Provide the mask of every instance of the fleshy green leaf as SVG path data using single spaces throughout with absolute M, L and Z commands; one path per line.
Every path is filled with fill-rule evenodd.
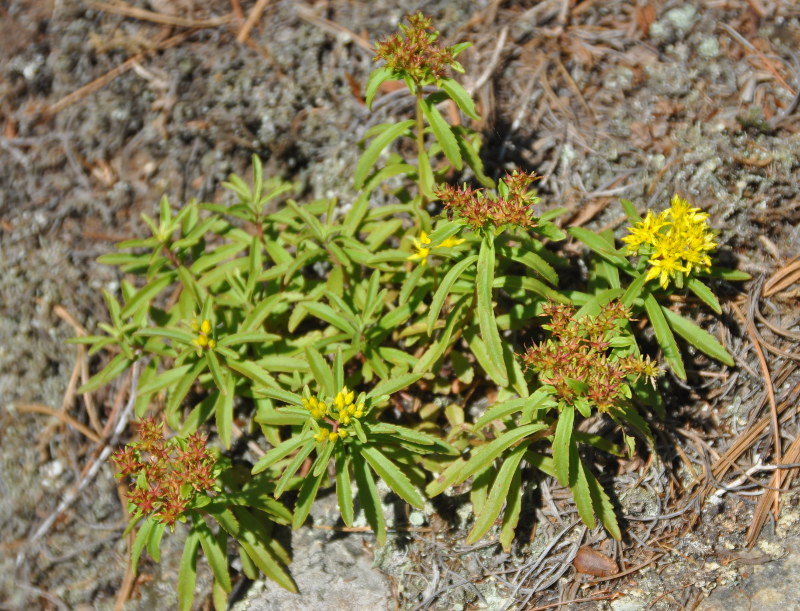
M 146 545 L 152 532 L 156 525 L 156 521 L 151 518 L 147 518 L 142 524 L 138 531 L 131 548 L 131 566 L 134 573 L 136 573 L 140 556 Z
M 347 527 L 352 526 L 354 518 L 354 507 L 349 468 L 350 470 L 350 460 L 348 454 L 345 452 L 343 444 L 335 444 L 336 493 L 342 519 Z
M 374 387 L 366 396 L 366 400 L 378 399 L 383 396 L 390 395 L 411 385 L 422 377 L 423 373 L 407 373 L 381 382 Z
M 465 270 L 478 260 L 478 255 L 470 255 L 460 261 L 451 268 L 442 280 L 433 297 L 427 316 L 427 332 L 429 336 L 432 335 L 434 325 L 442 309 L 444 302 L 447 297 L 452 286 Z
M 518 427 L 508 430 L 492 441 L 474 451 L 470 458 L 459 471 L 458 477 L 454 480 L 455 484 L 465 481 L 468 477 L 485 469 L 499 456 L 507 449 L 522 439 L 546 428 L 546 423 L 536 423 Z
M 219 583 L 225 592 L 230 592 L 232 587 L 228 568 L 227 554 L 226 545 L 227 537 L 221 529 L 220 536 L 215 536 L 207 525 L 201 518 L 194 523 L 194 530 L 197 534 L 204 553 L 214 575 L 216 582 Z
M 372 446 L 365 446 L 361 449 L 361 453 L 367 461 L 372 469 L 383 479 L 392 490 L 407 502 L 420 510 L 424 504 L 424 500 L 420 494 L 405 475 L 400 470 L 396 465 L 376 448 Z
M 496 323 L 492 301 L 492 290 L 496 260 L 493 236 L 486 234 L 483 239 L 478 257 L 476 283 L 476 302 L 481 338 L 485 344 L 489 358 L 492 362 L 497 376 L 494 380 L 499 386 L 504 387 L 508 385 L 508 375 L 506 371 L 502 348 L 502 343 Z
M 415 122 L 413 118 L 399 123 L 390 125 L 376 137 L 375 137 L 359 159 L 354 176 L 354 185 L 356 189 L 361 189 L 370 171 L 377 162 L 382 151 L 393 141 L 399 137 L 411 127 Z
M 710 288 L 703 283 L 698 279 L 690 276 L 686 281 L 686 287 L 705 303 L 718 315 L 722 313 L 722 310 L 718 300 Z
M 480 118 L 476 111 L 474 103 L 467 91 L 456 81 L 450 78 L 444 78 L 439 80 L 439 85 L 467 116 L 475 120 L 479 120 Z
M 500 513 L 507 498 L 512 481 L 517 474 L 519 465 L 529 444 L 522 443 L 506 455 L 494 481 L 488 496 L 466 540 L 467 544 L 475 543 L 489 530 Z
M 174 282 L 175 276 L 172 272 L 152 281 L 137 291 L 135 295 L 128 301 L 120 314 L 120 318 L 125 319 L 137 313 L 141 308 L 146 307 L 152 299 L 172 283 Z
M 595 477 L 589 470 L 585 470 L 584 474 L 591 498 L 594 510 L 603 525 L 615 540 L 621 540 L 621 533 L 614 509 L 610 499 L 603 488 Z
M 366 462 L 359 452 L 355 452 L 350 455 L 353 464 L 354 474 L 358 488 L 358 497 L 368 523 L 375 532 L 378 545 L 383 546 L 386 540 L 386 526 L 379 494 L 371 471 Z
M 299 491 L 295 512 L 292 523 L 292 529 L 297 529 L 304 523 L 310 512 L 312 504 L 316 497 L 321 483 L 326 476 L 325 470 L 317 476 L 310 474 L 307 475 Z
M 573 445 L 572 438 L 574 418 L 574 407 L 570 404 L 565 404 L 561 410 L 557 422 L 552 451 L 556 477 L 562 486 L 568 486 L 570 482 L 570 447 Z
M 196 573 L 197 553 L 200 542 L 200 538 L 197 532 L 193 530 L 189 532 L 184 544 L 184 548 L 180 563 L 177 587 L 179 607 L 180 611 L 191 611 L 196 583 Z
M 579 515 L 588 528 L 593 529 L 596 524 L 594 516 L 594 509 L 592 495 L 588 483 L 587 473 L 577 451 L 577 446 L 571 442 L 570 452 L 571 458 L 570 463 L 575 471 L 574 482 L 570 487 L 574 498 Z
M 648 294 L 644 301 L 646 311 L 649 319 L 652 326 L 658 343 L 664 353 L 664 357 L 678 377 L 685 380 L 686 374 L 681 356 L 676 341 L 663 312 L 661 307 L 652 294 Z
M 668 324 L 675 332 L 688 342 L 707 355 L 731 367 L 735 365 L 733 358 L 730 354 L 715 337 L 689 320 L 667 308 L 662 306 L 661 308 Z
M 257 462 L 250 472 L 254 475 L 265 470 L 283 458 L 287 456 L 302 445 L 308 442 L 311 436 L 309 432 L 303 435 L 299 434 L 291 437 L 276 447 L 270 450 L 262 457 Z
M 454 135 L 449 125 L 438 110 L 436 104 L 437 96 L 434 94 L 421 101 L 421 108 L 433 132 L 445 155 L 456 170 L 461 170 L 463 166 L 461 155 Z
M 374 97 L 381 84 L 388 80 L 395 78 L 393 70 L 386 66 L 377 68 L 370 73 L 365 91 L 365 105 L 371 110 Z

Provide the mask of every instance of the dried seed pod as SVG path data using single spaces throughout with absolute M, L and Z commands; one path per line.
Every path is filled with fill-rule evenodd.
M 572 564 L 578 572 L 598 577 L 607 577 L 618 573 L 619 569 L 615 561 L 610 557 L 587 546 L 583 546 L 577 552 Z

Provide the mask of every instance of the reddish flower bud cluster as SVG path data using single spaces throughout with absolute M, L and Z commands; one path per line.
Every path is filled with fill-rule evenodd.
M 449 215 L 453 213 L 475 229 L 480 229 L 491 223 L 496 227 L 511 225 L 526 228 L 536 227 L 537 223 L 531 207 L 540 201 L 538 197 L 527 192 L 529 185 L 540 178 L 534 174 L 520 173 L 515 171 L 499 181 L 498 197 L 490 197 L 481 189 L 474 190 L 465 186 L 461 188 L 444 185 L 435 192 L 437 197 L 441 199 Z
M 217 481 L 214 475 L 215 459 L 206 446 L 206 436 L 196 433 L 185 439 L 177 438 L 166 440 L 163 433 L 163 423 L 158 423 L 151 417 L 138 423 L 140 440 L 128 444 L 113 454 L 111 459 L 119 469 L 118 477 L 132 476 L 136 481 L 127 497 L 145 515 L 152 514 L 160 522 L 172 525 L 184 513 L 196 494 L 211 490 Z
M 425 17 L 422 13 L 406 16 L 410 26 L 400 26 L 402 34 L 395 34 L 383 41 L 376 43 L 376 52 L 375 61 L 383 59 L 391 70 L 401 75 L 408 76 L 418 84 L 429 84 L 446 75 L 447 69 L 456 62 L 450 48 L 442 47 L 436 43 L 439 33 L 433 29 L 430 18 Z
M 550 303 L 543 307 L 544 314 L 550 317 L 550 324 L 542 326 L 551 332 L 552 338 L 531 347 L 522 357 L 526 367 L 537 371 L 541 383 L 552 387 L 555 394 L 567 403 L 572 404 L 579 400 L 589 401 L 601 412 L 607 412 L 620 401 L 630 396 L 630 390 L 625 380 L 630 376 L 638 379 L 642 374 L 652 381 L 664 372 L 648 358 L 631 355 L 619 357 L 610 352 L 610 339 L 619 329 L 620 321 L 630 319 L 630 311 L 618 300 L 606 305 L 596 317 L 587 316 L 576 319 L 574 306 Z

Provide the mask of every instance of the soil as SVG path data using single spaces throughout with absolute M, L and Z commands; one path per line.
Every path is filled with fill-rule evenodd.
M 707 211 L 719 235 L 721 262 L 753 274 L 751 283 L 718 283 L 725 315 L 698 319 L 727 345 L 738 365 L 727 369 L 688 352 L 690 381 L 666 380 L 669 412 L 654 452 L 606 480 L 626 518 L 623 543 L 609 543 L 602 531 L 586 532 L 562 490 L 544 484 L 529 501 L 530 536 L 505 555 L 491 538 L 470 549 L 463 545 L 464 525 L 447 530 L 443 515 L 469 516 L 462 498 L 439 500 L 405 522 L 385 548 L 376 549 L 371 535 L 318 529 L 295 536 L 310 598 L 279 599 L 267 584 L 237 583 L 238 609 L 322 608 L 312 589 L 352 582 L 351 608 L 520 609 L 562 604 L 574 609 L 692 609 L 716 589 L 704 608 L 740 599 L 786 610 L 800 606 L 781 583 L 797 583 L 797 492 L 782 493 L 780 519 L 769 518 L 755 548 L 746 544 L 758 497 L 775 484 L 771 443 L 770 409 L 779 410 L 784 454 L 798 444 L 798 260 L 800 236 L 800 138 L 798 134 L 800 7 L 790 0 L 522 0 L 269 2 L 244 43 L 236 37 L 256 3 L 246 0 L 139 0 L 106 4 L 89 0 L 14 0 L 0 2 L 0 415 L 0 608 L 111 609 L 127 598 L 125 609 L 172 609 L 181 538 L 167 536 L 160 565 L 145 559 L 136 582 L 126 581 L 128 540 L 121 538 L 126 519 L 112 470 L 102 459 L 107 443 L 78 430 L 77 423 L 101 439 L 106 418 L 127 395 L 123 379 L 90 398 L 75 395 L 75 387 L 103 362 L 64 340 L 107 319 L 100 290 L 119 291 L 120 275 L 95 260 L 120 240 L 145 234 L 140 213 L 154 214 L 164 193 L 175 207 L 191 198 L 228 203 L 221 185 L 232 171 L 247 176 L 251 154 L 262 156 L 266 172 L 297 182 L 303 199 L 354 197 L 351 180 L 360 138 L 370 126 L 408 114 L 407 100 L 391 93 L 380 96 L 371 114 L 360 98 L 373 63 L 368 44 L 393 32 L 405 14 L 419 10 L 431 15 L 448 43 L 472 41 L 461 80 L 479 102 L 487 172 L 496 176 L 516 167 L 543 175 L 538 185 L 545 206 L 567 206 L 564 224 L 621 230 L 625 224 L 619 198 L 631 199 L 641 209 L 663 209 L 676 191 Z M 578 574 L 570 563 L 583 544 L 614 558 L 623 574 L 607 579 Z M 210 577 L 200 572 L 196 605 L 207 609 Z M 335 516 L 320 509 L 314 524 L 333 527 Z M 797 466 L 781 469 L 788 488 Z M 767 565 L 764 587 L 751 580 Z M 720 460 L 728 455 L 734 466 L 720 472 Z M 567 243 L 565 252 L 578 258 L 579 246 Z

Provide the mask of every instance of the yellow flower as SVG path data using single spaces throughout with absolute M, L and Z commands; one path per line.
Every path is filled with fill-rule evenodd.
M 431 249 L 429 246 L 431 241 L 426 232 L 422 231 L 419 238 L 412 238 L 417 252 L 407 257 L 407 260 L 420 260 L 422 266 L 426 264 L 428 255 L 430 254 Z
M 419 238 L 412 238 L 417 252 L 407 257 L 407 260 L 420 260 L 421 264 L 426 265 L 428 257 L 432 251 L 438 248 L 452 248 L 457 246 L 466 241 L 452 236 L 446 239 L 436 246 L 431 246 L 432 242 L 426 231 L 421 231 Z
M 213 329 L 210 320 L 204 319 L 200 325 L 196 319 L 192 319 L 191 327 L 194 332 L 198 333 L 197 337 L 191 342 L 201 350 L 207 348 L 212 350 L 216 347 L 217 343 L 211 336 Z
M 644 253 L 648 256 L 651 267 L 646 276 L 647 281 L 657 278 L 661 287 L 666 289 L 672 279 L 680 286 L 684 276 L 697 271 L 707 270 L 711 265 L 711 259 L 708 253 L 717 247 L 714 237 L 707 223 L 708 214 L 690 205 L 688 201 L 676 195 L 672 198 L 670 208 L 655 216 L 650 210 L 642 221 L 629 228 L 629 235 L 623 238 L 629 254 L 639 254 L 642 248 L 646 246 Z
M 465 239 L 462 239 L 451 236 L 439 244 L 438 247 L 447 248 L 452 248 L 461 244 L 465 242 Z

